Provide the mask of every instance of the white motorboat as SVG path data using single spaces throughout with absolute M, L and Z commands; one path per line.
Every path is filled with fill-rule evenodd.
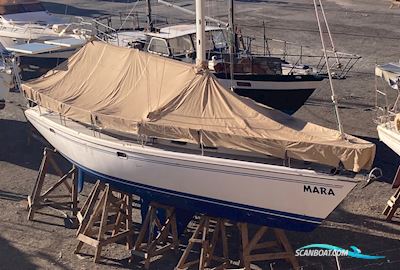
M 74 18 L 75 21 L 69 21 L 55 16 L 47 11 L 39 1 L 3 0 L 0 3 L 0 49 L 20 53 L 21 70 L 42 68 L 46 71 L 60 63 L 72 55 L 75 51 L 86 43 L 90 29 L 86 29 L 88 25 L 80 18 Z M 74 42 L 68 42 L 68 46 L 57 46 L 54 44 L 47 44 L 46 49 L 38 52 L 34 50 L 39 44 L 56 40 L 70 40 L 72 39 L 77 40 Z

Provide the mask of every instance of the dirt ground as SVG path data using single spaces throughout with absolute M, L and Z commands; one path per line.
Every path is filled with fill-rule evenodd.
M 391 181 L 400 160 L 393 152 L 377 140 L 376 127 L 374 123 L 374 65 L 378 63 L 397 62 L 400 57 L 400 9 L 389 9 L 389 1 L 359 0 L 324 1 L 327 15 L 338 51 L 361 55 L 362 59 L 345 80 L 335 80 L 334 84 L 340 99 L 340 111 L 346 132 L 363 137 L 377 144 L 377 154 L 375 165 L 383 169 L 384 178 L 365 188 L 360 184 L 329 217 L 323 225 L 311 233 L 300 233 L 288 232 L 288 237 L 295 249 L 311 243 L 324 243 L 347 248 L 354 244 L 366 254 L 386 256 L 383 260 L 370 261 L 348 258 L 340 258 L 342 269 L 400 269 L 400 220 L 397 216 L 392 223 L 385 222 L 381 213 L 392 192 Z M 122 269 L 126 268 L 143 269 L 141 261 L 128 264 L 129 252 L 121 246 L 112 245 L 104 249 L 104 259 L 101 264 L 94 264 L 90 256 L 72 254 L 76 245 L 75 230 L 65 228 L 64 222 L 59 213 L 51 211 L 46 215 L 37 215 L 35 222 L 27 221 L 26 198 L 31 192 L 37 174 L 43 149 L 38 142 L 32 141 L 28 146 L 26 121 L 23 114 L 26 102 L 19 93 L 9 93 L 5 110 L 0 111 L 0 218 L 0 269 Z M 307 45 L 320 52 L 321 46 L 311 0 L 236 0 L 237 21 L 243 31 L 258 36 L 262 35 L 261 30 L 254 27 L 266 22 L 268 36 Z M 49 1 L 43 2 L 49 10 L 56 13 L 90 17 L 106 14 L 116 14 L 120 11 L 129 11 L 135 6 L 134 1 L 118 1 L 70 0 L 66 1 Z M 336 125 L 333 109 L 330 103 L 330 90 L 326 80 L 308 102 L 295 116 L 335 129 Z M 300 262 L 304 269 L 337 269 L 334 258 L 324 258 L 302 257 Z M 207 14 L 226 20 L 226 1 L 207 1 Z M 152 265 L 152 269 L 173 269 L 179 257 L 171 253 Z M 170 23 L 179 22 L 182 14 L 155 4 L 154 13 L 170 17 Z M 262 266 L 264 269 L 290 269 L 285 263 L 278 262 Z M 173 1 L 193 10 L 193 1 Z M 230 247 L 234 250 L 238 245 L 238 241 L 231 232 Z M 143 13 L 144 4 L 140 1 L 133 11 Z M 93 254 L 93 249 L 85 248 L 84 253 Z M 91 186 L 87 185 L 82 193 L 86 195 Z

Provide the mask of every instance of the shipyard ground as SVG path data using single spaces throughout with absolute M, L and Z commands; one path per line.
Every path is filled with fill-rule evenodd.
M 323 243 L 348 248 L 352 245 L 357 246 L 366 254 L 387 256 L 382 260 L 362 260 L 350 258 L 339 258 L 343 269 L 400 269 L 400 220 L 397 216 L 392 223 L 385 222 L 381 213 L 387 200 L 392 195 L 391 180 L 400 161 L 394 153 L 377 140 L 376 126 L 373 121 L 375 116 L 374 105 L 374 63 L 398 62 L 400 55 L 400 9 L 389 9 L 389 1 L 359 0 L 339 0 L 335 1 L 324 1 L 327 14 L 337 47 L 341 51 L 360 54 L 363 58 L 346 80 L 338 80 L 334 81 L 341 105 L 340 110 L 346 132 L 367 138 L 377 144 L 376 165 L 384 170 L 384 178 L 363 189 L 362 182 L 329 217 L 323 225 L 311 233 L 300 233 L 288 232 L 288 237 L 295 249 L 312 243 Z M 65 228 L 63 219 L 47 216 L 40 216 L 40 221 L 34 222 L 27 221 L 26 198 L 32 189 L 42 154 L 42 146 L 36 141 L 27 146 L 27 127 L 23 112 L 26 102 L 19 93 L 8 93 L 6 109 L 0 112 L 0 269 L 122 269 L 126 268 L 143 269 L 140 263 L 128 264 L 129 253 L 123 247 L 112 245 L 104 249 L 103 254 L 105 258 L 101 264 L 94 265 L 91 257 L 74 255 L 73 251 L 77 243 L 74 230 Z M 278 0 L 237 0 L 237 21 L 242 27 L 243 32 L 255 33 L 256 29 L 245 26 L 260 25 L 263 20 L 267 23 L 267 36 L 308 45 L 317 51 L 321 50 L 313 8 L 312 1 Z M 130 10 L 134 3 L 126 4 L 127 0 L 115 1 L 71 0 L 69 1 L 45 1 L 45 5 L 53 12 L 84 16 L 93 16 Z M 333 109 L 330 102 L 329 82 L 325 81 L 322 87 L 316 91 L 308 103 L 295 116 L 335 129 L 336 125 Z M 304 257 L 299 260 L 304 269 L 336 269 L 335 258 L 325 258 Z M 154 264 L 152 269 L 172 269 L 179 259 L 173 253 Z M 207 1 L 209 14 L 216 16 L 226 13 L 224 1 Z M 182 14 L 157 5 L 153 11 L 173 18 Z M 287 265 L 277 262 L 271 269 L 287 269 Z M 234 250 L 238 245 L 238 240 L 231 239 L 230 245 Z M 184 3 L 189 8 L 193 8 L 192 1 L 174 1 Z M 143 11 L 143 3 L 139 3 L 136 10 Z M 93 249 L 84 249 L 92 255 Z M 269 265 L 264 265 L 263 269 L 270 269 Z M 262 35 L 260 28 L 257 34 Z

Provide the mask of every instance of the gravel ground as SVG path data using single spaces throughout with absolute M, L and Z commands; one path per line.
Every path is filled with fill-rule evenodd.
M 350 194 L 321 227 L 310 234 L 287 232 L 294 249 L 312 243 L 326 243 L 347 248 L 351 245 L 358 246 L 365 254 L 376 254 L 387 256 L 384 260 L 368 261 L 346 258 L 340 258 L 342 269 L 399 269 L 400 261 L 400 224 L 397 216 L 392 223 L 385 222 L 381 213 L 386 201 L 393 191 L 390 184 L 400 159 L 393 152 L 378 141 L 374 122 L 374 63 L 397 62 L 400 57 L 399 49 L 400 31 L 400 9 L 389 9 L 389 2 L 366 0 L 324 1 L 328 18 L 338 50 L 361 55 L 362 59 L 346 80 L 335 80 L 335 87 L 341 102 L 341 113 L 345 131 L 369 139 L 377 144 L 376 165 L 384 170 L 384 178 L 363 189 L 363 182 Z M 23 115 L 25 101 L 19 93 L 8 93 L 6 109 L 0 112 L 0 188 L 0 269 L 95 269 L 144 268 L 140 262 L 128 264 L 129 252 L 121 246 L 113 245 L 105 248 L 103 263 L 95 265 L 89 256 L 79 256 L 72 254 L 76 244 L 75 230 L 65 228 L 63 220 L 58 213 L 49 211 L 47 215 L 38 215 L 36 223 L 27 221 L 26 196 L 31 193 L 41 158 L 42 146 L 33 140 L 28 146 L 26 121 Z M 236 5 L 237 21 L 244 32 L 259 36 L 263 33 L 252 26 L 266 22 L 268 36 L 308 45 L 311 50 L 320 51 L 320 43 L 311 1 L 277 0 L 237 0 Z M 43 2 L 54 13 L 84 16 L 96 16 L 130 10 L 134 5 L 133 1 L 117 1 L 72 0 Z M 329 82 L 324 82 L 321 88 L 317 90 L 306 105 L 295 116 L 335 129 L 336 124 L 330 100 Z M 299 258 L 305 269 L 336 269 L 334 258 L 308 258 Z M 208 14 L 226 20 L 224 1 L 207 1 Z M 163 258 L 152 265 L 152 269 L 173 269 L 178 257 L 172 254 Z M 178 22 L 184 15 L 155 4 L 154 13 L 171 17 L 170 22 Z M 289 269 L 285 263 L 277 262 L 272 269 Z M 193 10 L 192 1 L 175 1 Z M 239 244 L 233 234 L 229 242 L 232 249 Z M 143 12 L 143 3 L 138 3 L 134 12 Z M 91 255 L 93 250 L 83 249 Z M 86 185 L 84 194 L 91 187 Z M 270 269 L 265 264 L 263 269 Z

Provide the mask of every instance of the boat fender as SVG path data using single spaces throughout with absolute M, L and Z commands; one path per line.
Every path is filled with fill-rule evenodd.
M 396 114 L 394 121 L 394 123 L 396 131 L 400 133 L 400 114 Z
M 56 33 L 60 33 L 67 27 L 63 24 L 55 24 L 52 26 L 52 30 Z

